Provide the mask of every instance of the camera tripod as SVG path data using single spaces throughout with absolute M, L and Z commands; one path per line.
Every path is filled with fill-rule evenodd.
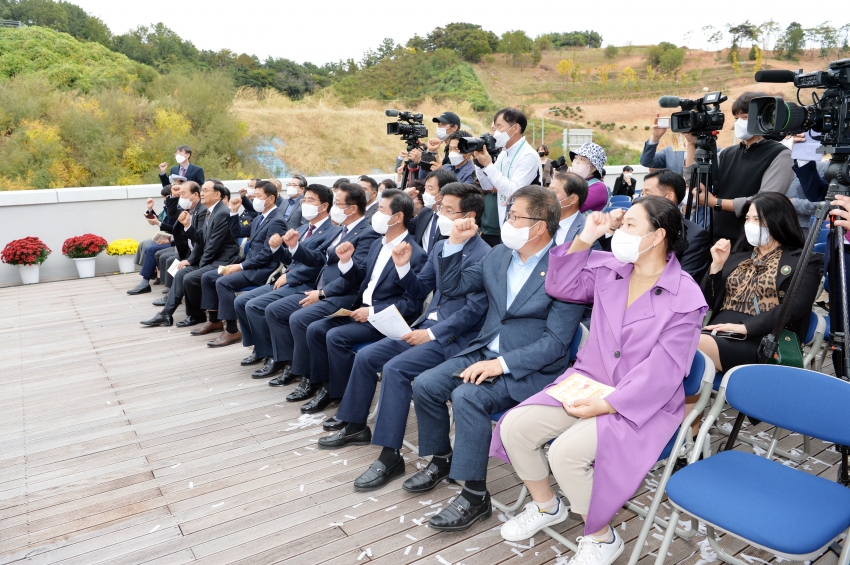
M 706 197 L 700 205 L 698 198 L 695 203 L 693 193 L 695 188 L 699 195 L 702 185 L 708 193 L 714 194 L 713 181 L 718 175 L 716 132 L 698 134 L 694 142 L 696 150 L 686 203 L 685 217 L 690 219 L 708 231 L 713 242 L 713 223 L 710 219 L 711 210 Z

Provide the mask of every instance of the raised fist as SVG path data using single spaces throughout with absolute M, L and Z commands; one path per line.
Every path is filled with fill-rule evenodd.
M 240 196 L 238 196 L 232 195 L 229 202 L 232 212 L 238 212 L 242 202 Z
M 355 250 L 354 246 L 349 242 L 346 241 L 339 244 L 335 249 L 336 254 L 338 257 L 340 263 L 346 263 L 351 260 L 351 258 Z
M 159 166 L 159 169 L 162 175 L 166 173 L 168 168 L 168 164 L 166 162 L 162 162 Z
M 607 213 L 596 211 L 587 216 L 583 231 L 579 235 L 579 239 L 587 244 L 591 244 L 604 235 L 611 229 L 611 216 Z
M 729 239 L 722 238 L 715 243 L 710 250 L 712 259 L 711 270 L 712 274 L 717 272 L 722 269 L 729 257 L 731 252 L 731 243 Z
M 189 227 L 191 223 L 191 217 L 188 211 L 182 211 L 178 218 L 178 222 L 182 224 L 185 228 Z
M 412 256 L 412 246 L 408 243 L 403 241 L 394 247 L 392 254 L 392 259 L 397 267 L 401 267 L 408 264 Z
M 460 244 L 465 242 L 476 235 L 478 232 L 478 227 L 473 218 L 462 218 L 454 221 L 449 241 L 453 244 Z
M 146 205 L 148 210 L 152 210 L 154 205 L 154 201 L 152 198 L 148 198 L 146 202 Z
M 288 247 L 292 248 L 296 246 L 300 237 L 296 229 L 290 229 L 285 233 L 283 237 L 283 241 Z
M 275 233 L 270 237 L 269 242 L 269 246 L 272 248 L 277 248 L 281 247 L 283 240 L 282 236 L 278 235 L 280 234 Z

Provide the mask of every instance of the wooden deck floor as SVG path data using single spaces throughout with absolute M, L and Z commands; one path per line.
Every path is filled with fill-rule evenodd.
M 398 481 L 375 493 L 354 493 L 351 483 L 378 455 L 374 446 L 351 447 L 334 452 L 316 450 L 315 443 L 323 433 L 316 417 L 300 417 L 299 405 L 283 401 L 288 390 L 272 389 L 237 364 L 246 352 L 240 345 L 214 350 L 186 330 L 142 327 L 138 322 L 153 315 L 152 301 L 160 292 L 133 297 L 124 293 L 138 282 L 136 276 L 126 275 L 0 289 L 0 466 L 0 563 L 46 564 L 264 564 L 455 563 L 468 565 L 565 563 L 566 549 L 539 533 L 530 549 L 518 549 L 503 542 L 497 531 L 503 517 L 498 515 L 461 533 L 447 534 L 428 529 L 423 523 L 460 489 L 448 483 L 421 497 L 406 494 Z M 667 564 L 702 565 L 716 560 L 703 535 L 690 542 L 676 540 Z M 487 482 L 494 496 L 504 501 L 515 497 L 520 485 L 509 466 L 493 459 Z M 802 468 L 834 480 L 838 455 L 830 446 L 815 440 L 814 457 Z M 622 510 L 614 523 L 629 545 L 618 563 L 625 564 L 642 522 L 632 513 Z M 724 535 L 722 544 L 751 563 L 776 562 L 775 557 Z M 578 518 L 573 517 L 557 529 L 572 539 L 581 534 Z M 649 564 L 660 541 L 655 531 L 641 561 Z M 781 442 L 784 449 L 801 445 L 800 436 L 789 435 Z M 836 556 L 829 552 L 816 561 L 820 565 L 836 563 Z M 407 437 L 416 442 L 415 421 L 412 412 Z M 408 453 L 408 476 L 419 462 Z M 750 435 L 770 430 L 764 425 L 746 430 Z M 648 489 L 636 497 L 647 503 Z

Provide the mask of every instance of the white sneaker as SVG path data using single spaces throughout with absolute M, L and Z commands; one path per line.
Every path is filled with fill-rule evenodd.
M 609 531 L 613 532 L 614 539 L 607 543 L 595 541 L 586 536 L 577 538 L 578 546 L 578 550 L 567 565 L 610 565 L 623 553 L 624 547 L 624 543 L 617 533 L 612 527 Z
M 553 515 L 542 511 L 533 501 L 527 504 L 522 512 L 502 525 L 500 532 L 501 536 L 507 541 L 518 542 L 529 539 L 545 527 L 555 525 L 565 521 L 568 516 L 568 509 L 559 498 L 557 510 Z

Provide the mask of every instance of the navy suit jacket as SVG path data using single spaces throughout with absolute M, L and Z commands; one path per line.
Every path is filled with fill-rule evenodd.
M 187 165 L 186 175 L 185 175 L 188 181 L 195 181 L 200 186 L 204 184 L 205 180 L 204 172 L 202 168 L 191 163 Z M 162 173 L 159 176 L 163 186 L 170 185 L 169 176 Z M 180 173 L 180 165 L 175 165 L 170 169 L 170 174 L 179 175 Z
M 303 284 L 314 286 L 322 267 L 307 265 L 294 258 L 288 247 L 284 244 L 275 252 L 274 257 L 278 262 L 287 266 L 285 272 L 288 286 L 295 286 Z M 301 240 L 309 228 L 309 223 L 296 228 L 299 235 L 299 243 L 295 255 L 304 254 L 322 253 L 330 241 L 327 236 L 333 232 L 335 227 L 328 218 L 305 242 Z
M 409 273 L 401 280 L 401 284 L 417 299 L 424 300 L 431 291 L 435 292 L 427 312 L 420 317 L 413 326 L 425 321 L 433 313 L 437 313 L 437 322 L 428 327 L 436 340 L 443 346 L 446 358 L 452 357 L 464 349 L 481 329 L 488 306 L 487 294 L 483 292 L 474 293 L 461 297 L 450 297 L 443 294 L 439 263 L 445 241 L 439 241 L 429 255 L 427 263 L 417 275 Z M 468 240 L 459 254 L 462 256 L 461 267 L 466 269 L 481 260 L 492 248 L 477 235 Z
M 268 241 L 272 235 L 285 233 L 286 229 L 285 223 L 279 210 L 275 207 L 268 215 L 264 222 L 262 215 L 258 215 L 246 226 L 241 219 L 240 215 L 231 215 L 229 219 L 231 236 L 237 239 L 248 238 L 250 246 L 245 257 L 241 262 L 243 275 L 253 284 L 258 285 L 265 284 L 268 278 L 277 267 Z
M 507 273 L 512 257 L 511 249 L 499 244 L 475 265 L 462 269 L 462 252 L 440 258 L 444 294 L 451 296 L 465 296 L 473 293 L 486 292 L 488 299 L 488 311 L 482 328 L 477 336 L 460 355 L 471 353 L 486 347 L 499 335 L 499 352 L 510 372 L 503 376 L 511 398 L 520 402 L 539 392 L 567 370 L 570 345 L 584 312 L 584 305 L 571 304 L 553 299 L 546 293 L 544 285 L 550 254 L 545 252 L 509 307 L 507 308 Z
M 428 252 L 424 245 L 423 239 L 430 226 L 431 220 L 436 214 L 429 208 L 423 208 L 420 212 L 418 216 L 411 221 L 411 231 L 414 235 L 415 242 Z M 442 235 L 438 228 L 435 232 L 435 239 L 439 241 L 446 238 Z
M 191 265 L 197 265 L 197 260 L 193 261 L 193 254 L 188 245 L 188 241 L 191 237 L 188 230 L 179 222 L 175 222 L 172 234 L 173 236 L 174 246 L 177 250 L 178 256 L 181 260 L 189 260 Z M 198 202 L 194 208 L 189 212 L 192 216 L 192 221 L 189 228 L 197 228 L 192 230 L 192 233 L 200 233 L 203 229 L 207 209 L 202 203 Z M 193 245 L 197 245 L 193 237 L 192 239 Z M 182 211 L 178 209 L 178 217 Z M 196 257 L 199 259 L 200 255 Z
M 383 270 L 379 275 L 373 291 L 371 305 L 376 313 L 394 304 L 403 318 L 409 322 L 417 318 L 422 312 L 423 297 L 418 299 L 412 295 L 400 281 L 394 263 L 390 257 Z M 359 307 L 362 303 L 363 295 L 368 286 L 379 254 L 383 246 L 383 237 L 372 242 L 366 261 L 365 269 L 353 262 L 352 268 L 342 275 L 342 279 L 348 283 L 348 290 L 359 288 L 354 307 Z M 427 262 L 427 255 L 422 248 L 415 243 L 412 236 L 408 233 L 403 240 L 412 246 L 412 256 L 410 262 L 410 268 L 413 273 L 418 273 Z

